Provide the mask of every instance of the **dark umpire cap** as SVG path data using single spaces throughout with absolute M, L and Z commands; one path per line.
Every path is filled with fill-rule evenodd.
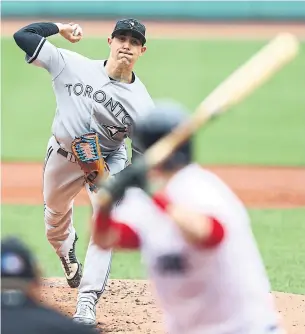
M 1 241 L 1 273 L 2 289 L 24 289 L 28 283 L 39 280 L 38 274 L 38 270 L 36 262 L 30 250 L 22 241 L 17 238 L 13 237 L 7 237 Z
M 143 46 L 146 42 L 145 34 L 146 30 L 145 26 L 142 23 L 135 19 L 130 18 L 128 19 L 122 19 L 118 21 L 117 22 L 111 36 L 112 38 L 117 34 L 125 32 L 131 32 L 132 36 L 138 39 L 142 42 Z

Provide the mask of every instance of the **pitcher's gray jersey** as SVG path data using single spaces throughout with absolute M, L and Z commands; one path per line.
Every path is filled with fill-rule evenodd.
M 106 154 L 119 148 L 127 136 L 132 139 L 134 127 L 138 116 L 152 109 L 154 105 L 152 100 L 145 87 L 136 75 L 134 82 L 129 84 L 116 81 L 109 78 L 104 65 L 106 60 L 92 60 L 77 53 L 56 47 L 46 39 L 42 39 L 32 58 L 27 57 L 27 61 L 48 70 L 52 77 L 57 106 L 56 113 L 52 127 L 52 132 L 65 149 L 70 150 L 72 140 L 82 134 L 94 131 L 99 134 L 102 152 Z

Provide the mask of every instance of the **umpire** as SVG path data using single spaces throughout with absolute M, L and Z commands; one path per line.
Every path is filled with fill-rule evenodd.
M 1 334 L 14 334 L 18 333 L 31 334 L 92 334 L 97 332 L 81 324 L 74 323 L 70 318 L 66 317 L 58 312 L 41 304 L 39 300 L 40 296 L 40 277 L 37 264 L 29 249 L 19 240 L 12 237 L 1 240 Z

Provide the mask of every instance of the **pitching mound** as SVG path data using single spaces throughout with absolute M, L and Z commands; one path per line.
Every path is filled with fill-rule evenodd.
M 137 333 L 164 334 L 162 322 L 162 316 L 156 301 L 152 296 L 152 288 L 148 282 L 144 280 L 110 280 L 106 289 L 97 307 L 97 312 L 98 328 L 105 333 Z M 274 293 L 278 309 L 281 314 L 285 326 L 289 334 L 304 334 L 305 330 L 305 296 L 282 293 Z M 73 316 L 75 310 L 77 290 L 68 288 L 64 279 L 58 278 L 44 279 L 42 298 L 42 302 L 47 303 L 67 316 Z

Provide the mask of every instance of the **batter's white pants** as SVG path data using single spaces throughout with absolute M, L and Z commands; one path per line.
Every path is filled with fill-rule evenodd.
M 69 160 L 56 152 L 60 146 L 52 135 L 48 143 L 43 176 L 44 219 L 47 239 L 55 250 L 58 256 L 66 256 L 71 248 L 75 237 L 75 230 L 73 224 L 73 203 L 76 196 L 85 185 L 84 181 L 83 172 L 77 163 Z M 96 301 L 104 289 L 109 275 L 111 263 L 111 250 L 102 250 L 92 243 L 91 237 L 90 239 L 83 268 L 83 277 L 79 289 L 79 299 L 85 294 L 87 299 L 92 299 L 92 301 Z M 127 160 L 127 152 L 124 145 L 120 149 L 114 152 L 106 158 L 111 174 L 115 174 L 119 172 L 126 166 Z M 94 212 L 94 202 L 96 194 L 91 192 L 86 186 Z M 87 238 L 87 235 L 84 236 L 78 235 L 79 238 Z M 87 225 L 89 219 L 83 223 Z

